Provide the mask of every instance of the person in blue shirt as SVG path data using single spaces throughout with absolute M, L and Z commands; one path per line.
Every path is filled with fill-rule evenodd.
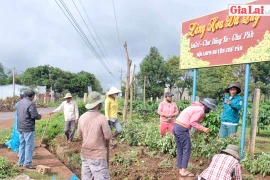
M 225 91 L 230 94 L 225 96 L 224 100 L 223 104 L 224 102 L 223 108 L 224 108 L 221 118 L 220 136 L 221 138 L 225 138 L 228 136 L 235 134 L 237 131 L 238 126 L 239 122 L 239 111 L 242 109 L 243 99 L 240 95 L 238 95 L 241 91 L 239 84 L 234 82 L 229 85 Z
M 8 146 L 9 149 L 10 147 L 13 152 L 18 152 L 19 150 L 20 141 L 19 138 L 19 133 L 17 129 L 18 116 L 17 112 L 18 104 L 19 103 L 18 101 L 15 105 L 16 111 L 15 113 L 14 124 L 13 126 L 11 139 L 4 143 Z M 23 99 L 24 97 L 24 92 L 20 94 L 20 99 Z

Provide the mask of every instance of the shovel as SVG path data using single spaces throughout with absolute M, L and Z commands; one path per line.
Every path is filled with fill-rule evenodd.
M 106 141 L 107 151 L 107 163 L 109 168 L 109 153 L 110 148 L 109 144 L 110 146 L 110 141 L 108 140 Z
M 42 146 L 42 142 L 46 133 L 49 122 L 51 118 L 51 115 L 50 115 L 48 120 L 47 121 L 43 134 L 41 140 L 39 148 L 40 147 Z

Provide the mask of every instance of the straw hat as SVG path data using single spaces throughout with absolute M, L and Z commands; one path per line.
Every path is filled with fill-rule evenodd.
M 237 159 L 239 160 L 240 158 L 238 151 L 238 146 L 230 144 L 229 144 L 226 149 L 221 151 L 222 152 L 223 152 L 227 153 L 231 155 Z
M 104 102 L 105 98 L 105 96 L 103 96 L 99 93 L 95 91 L 91 92 L 88 96 L 87 100 L 87 104 L 85 106 L 86 109 L 92 109 L 98 105 L 99 104 Z
M 108 90 L 107 95 L 117 94 L 123 92 L 114 87 L 111 87 L 109 91 Z
M 71 93 L 67 93 L 64 98 L 64 99 L 68 98 L 72 98 L 72 97 Z

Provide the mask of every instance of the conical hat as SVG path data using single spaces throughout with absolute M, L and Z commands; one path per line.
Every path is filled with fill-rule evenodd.
M 109 91 L 108 90 L 107 95 L 117 94 L 123 92 L 114 87 L 111 87 Z

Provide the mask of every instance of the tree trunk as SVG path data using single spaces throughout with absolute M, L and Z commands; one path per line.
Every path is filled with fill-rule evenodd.
M 134 119 L 133 118 L 133 94 L 134 82 L 135 78 L 134 77 L 136 65 L 134 63 L 134 69 L 131 83 L 130 88 L 130 120 Z

